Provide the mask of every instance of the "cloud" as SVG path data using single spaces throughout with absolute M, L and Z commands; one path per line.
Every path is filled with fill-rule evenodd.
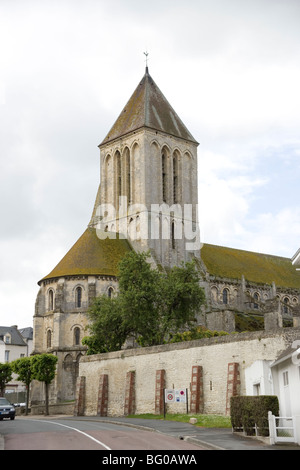
M 0 6 L 1 75 L 0 82 L 0 172 L 1 220 L 0 243 L 1 262 L 0 285 L 1 308 L 0 323 L 26 325 L 31 322 L 38 280 L 52 270 L 85 229 L 91 214 L 99 182 L 99 144 L 107 133 L 144 73 L 144 51 L 148 48 L 150 73 L 175 110 L 200 144 L 198 151 L 200 230 L 206 242 L 291 256 L 299 246 L 299 197 L 300 59 L 299 1 L 253 0 L 249 3 L 238 0 L 186 0 L 153 0 L 151 6 L 138 0 L 85 0 L 20 1 L 2 0 Z

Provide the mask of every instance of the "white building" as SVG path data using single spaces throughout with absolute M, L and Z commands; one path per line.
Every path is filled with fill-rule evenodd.
M 277 359 L 271 364 L 271 368 L 273 380 L 274 394 L 278 396 L 280 409 L 280 416 L 284 416 L 287 417 L 300 415 L 300 339 L 293 342 L 291 346 L 281 353 Z
M 7 363 L 23 357 L 29 356 L 32 350 L 33 338 L 33 330 L 31 327 L 20 330 L 19 331 L 16 325 L 10 327 L 4 326 L 0 326 L 0 363 Z M 25 387 L 21 383 L 15 380 L 15 374 L 13 379 L 6 387 L 6 391 L 20 391 Z

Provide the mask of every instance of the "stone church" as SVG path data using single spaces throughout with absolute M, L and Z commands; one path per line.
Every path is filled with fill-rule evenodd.
M 87 324 L 87 311 L 96 296 L 104 294 L 111 296 L 116 295 L 118 288 L 118 263 L 129 250 L 150 250 L 152 263 L 164 269 L 192 259 L 196 260 L 202 275 L 201 283 L 206 292 L 206 306 L 199 314 L 199 323 L 210 329 L 232 331 L 243 329 L 242 319 L 252 318 L 256 326 L 270 314 L 271 325 L 281 326 L 283 320 L 292 322 L 297 317 L 300 301 L 300 289 L 299 276 L 290 259 L 207 244 L 201 247 L 197 214 L 198 192 L 197 174 L 198 170 L 197 153 L 198 143 L 188 130 L 151 77 L 147 66 L 145 74 L 109 132 L 99 146 L 101 178 L 90 222 L 80 238 L 51 272 L 38 282 L 40 287 L 36 301 L 34 320 L 34 353 L 50 352 L 58 356 L 57 374 L 52 389 L 52 402 L 64 402 L 75 398 L 75 387 L 80 358 L 86 353 L 86 349 L 81 343 Z M 32 405 L 42 400 L 41 391 L 37 383 L 32 391 Z

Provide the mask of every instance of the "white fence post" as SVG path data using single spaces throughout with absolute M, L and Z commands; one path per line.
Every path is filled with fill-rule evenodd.
M 299 446 L 300 444 L 300 415 L 298 415 L 294 417 L 294 423 L 295 437 L 295 441 Z
M 273 416 L 271 411 L 268 411 L 268 417 L 269 429 L 269 433 L 270 445 L 274 445 L 275 444 L 276 428 L 275 416 L 274 415 Z

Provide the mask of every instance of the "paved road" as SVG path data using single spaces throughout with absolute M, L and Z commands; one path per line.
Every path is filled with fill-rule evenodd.
M 102 450 L 106 451 L 115 450 L 181 450 L 198 451 L 206 447 L 193 444 L 169 435 L 153 432 L 134 427 L 130 427 L 122 424 L 114 424 L 107 422 L 103 422 L 88 420 L 82 420 L 74 418 L 64 419 L 60 418 L 33 418 L 17 417 L 14 421 L 6 420 L 0 422 L 0 432 L 4 438 L 4 450 Z

